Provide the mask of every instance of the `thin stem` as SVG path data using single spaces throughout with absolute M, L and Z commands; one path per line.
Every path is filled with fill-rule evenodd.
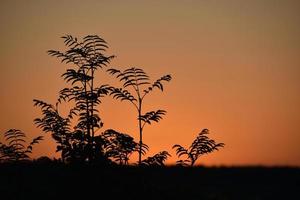
M 89 115 L 90 117 L 89 112 L 89 104 L 87 96 L 88 96 L 87 86 L 87 82 L 85 80 L 84 82 L 84 92 L 86 100 L 86 115 L 87 119 L 86 123 L 87 133 L 88 136 L 92 136 L 90 135 L 90 131 L 89 118 L 90 118 Z M 85 70 L 83 70 L 84 72 L 85 74 Z
M 143 131 L 141 119 L 142 105 L 142 100 L 139 96 L 138 102 L 139 101 L 138 113 L 139 129 L 139 138 L 140 136 L 139 145 L 139 165 L 141 165 L 142 153 L 142 129 Z
M 130 101 L 135 107 L 137 110 L 139 109 L 137 105 L 132 101 Z
M 143 100 L 144 98 L 149 92 L 144 92 L 144 93 L 141 99 Z
M 94 102 L 93 96 L 94 94 L 94 69 L 92 69 L 91 76 L 92 76 L 91 83 L 91 96 L 92 94 L 91 98 L 92 96 L 91 105 L 91 119 L 93 119 Z M 92 145 L 92 152 L 94 152 L 94 125 L 93 123 L 91 128 L 92 134 L 91 143 Z M 92 65 L 91 67 L 93 67 Z

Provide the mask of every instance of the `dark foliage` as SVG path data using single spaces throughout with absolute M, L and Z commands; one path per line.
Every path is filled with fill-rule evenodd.
M 58 100 L 54 106 L 45 102 L 38 100 L 34 100 L 34 105 L 40 107 L 44 117 L 35 119 L 35 124 L 45 132 L 49 132 L 57 143 L 57 151 L 61 151 L 62 160 L 69 162 L 94 162 L 97 160 L 108 162 L 112 159 L 120 164 L 128 164 L 129 157 L 133 152 L 138 151 L 140 155 L 139 164 L 141 161 L 141 155 L 145 153 L 148 148 L 142 141 L 142 130 L 146 124 L 151 124 L 152 121 L 158 122 L 166 112 L 162 110 L 148 112 L 142 115 L 142 100 L 153 88 L 157 88 L 163 91 L 163 81 L 171 81 L 171 75 L 164 76 L 150 84 L 148 75 L 142 69 L 134 68 L 127 69 L 123 72 L 115 69 L 108 69 L 109 73 L 117 76 L 123 83 L 124 88 L 132 86 L 136 92 L 137 97 L 134 97 L 128 90 L 120 88 L 114 88 L 108 85 L 94 86 L 95 71 L 108 65 L 113 56 L 105 56 L 103 53 L 108 47 L 107 43 L 101 38 L 95 35 L 85 36 L 81 42 L 77 38 L 70 35 L 62 37 L 67 50 L 64 52 L 53 50 L 48 51 L 49 55 L 59 58 L 65 63 L 70 63 L 76 68 L 69 68 L 61 75 L 67 83 L 71 84 L 71 87 L 65 88 L 60 91 Z M 101 98 L 108 94 L 117 99 L 130 101 L 138 110 L 138 116 L 140 131 L 140 139 L 139 143 L 134 142 L 133 138 L 128 135 L 111 130 L 106 131 L 100 135 L 94 135 L 103 125 L 97 107 L 101 102 Z M 65 117 L 60 114 L 58 108 L 64 102 L 71 102 L 75 105 Z M 76 125 L 72 127 L 74 119 L 78 120 Z M 143 85 L 148 87 L 144 90 L 140 89 Z
M 19 130 L 15 129 L 10 129 L 4 133 L 4 139 L 6 140 L 7 144 L 1 143 L 0 141 L 0 163 L 3 162 L 13 162 L 30 159 L 30 156 L 28 156 L 32 153 L 33 147 L 34 145 L 39 143 L 43 138 L 42 136 L 39 136 L 35 138 L 26 146 L 26 140 L 25 142 L 26 137 L 25 133 Z
M 187 158 L 184 160 L 180 160 L 176 162 L 178 163 L 176 164 L 185 166 L 188 165 L 193 166 L 197 160 L 201 155 L 210 153 L 220 148 L 224 147 L 225 143 L 217 143 L 213 140 L 208 137 L 209 131 L 208 129 L 203 129 L 192 143 L 188 149 L 185 148 L 178 144 L 174 145 L 173 148 L 176 149 L 176 155 L 179 157 L 184 156 Z
M 54 50 L 48 50 L 49 55 L 60 58 L 62 62 L 72 64 L 72 68 L 67 69 L 62 75 L 65 81 L 72 86 L 65 88 L 60 91 L 58 100 L 54 106 L 45 102 L 38 100 L 34 100 L 34 105 L 40 107 L 44 117 L 35 119 L 35 123 L 45 132 L 50 132 L 53 138 L 57 143 L 57 151 L 61 151 L 62 160 L 70 162 L 90 162 L 109 161 L 104 155 L 102 147 L 104 142 L 102 137 L 94 135 L 102 127 L 103 123 L 99 115 L 99 111 L 97 108 L 101 102 L 101 98 L 108 94 L 111 90 L 110 86 L 106 85 L 94 86 L 95 73 L 97 70 L 107 66 L 114 56 L 107 56 L 103 54 L 108 47 L 107 43 L 101 37 L 94 35 L 85 36 L 82 41 L 70 35 L 62 37 L 67 50 L 63 52 Z M 71 102 L 74 107 L 70 109 L 69 113 L 65 118 L 60 114 L 58 108 L 64 102 Z M 76 126 L 72 126 L 75 120 Z
M 58 99 L 53 105 L 40 100 L 34 99 L 34 106 L 39 107 L 42 113 L 42 117 L 34 119 L 34 123 L 46 133 L 50 133 L 52 137 L 57 143 L 56 151 L 61 153 L 61 158 L 58 162 L 83 165 L 87 163 L 91 164 L 112 165 L 117 163 L 120 165 L 128 165 L 130 156 L 135 152 L 138 152 L 139 156 L 138 164 L 145 166 L 164 166 L 167 159 L 170 155 L 167 151 L 160 152 L 153 156 L 142 160 L 142 155 L 145 155 L 149 148 L 143 141 L 143 132 L 145 125 L 160 121 L 167 111 L 159 109 L 155 111 L 143 112 L 143 106 L 144 98 L 156 88 L 162 92 L 164 89 L 164 83 L 172 80 L 171 75 L 165 75 L 151 83 L 149 76 L 142 69 L 134 67 L 122 71 L 111 68 L 106 71 L 114 76 L 123 84 L 121 88 L 117 88 L 104 84 L 97 87 L 94 83 L 97 70 L 101 69 L 107 66 L 115 56 L 108 56 L 104 54 L 108 47 L 107 42 L 97 35 L 89 35 L 85 37 L 80 41 L 77 38 L 70 35 L 62 36 L 66 47 L 65 51 L 48 50 L 48 54 L 58 58 L 64 63 L 72 65 L 62 74 L 62 78 L 70 86 L 60 90 Z M 98 107 L 101 103 L 103 97 L 109 95 L 122 101 L 128 101 L 136 108 L 139 131 L 139 142 L 135 142 L 133 137 L 127 134 L 115 131 L 111 129 L 101 132 L 103 124 Z M 37 144 L 43 138 L 40 136 L 34 139 L 27 147 L 24 146 L 25 140 L 25 134 L 20 131 L 15 129 L 11 129 L 4 134 L 7 144 L 0 143 L 0 161 L 16 161 L 28 159 L 34 144 Z M 205 128 L 198 136 L 188 150 L 177 144 L 172 147 L 176 149 L 177 157 L 186 156 L 187 160 L 179 160 L 176 164 L 183 165 L 193 165 L 201 155 L 213 152 L 224 146 L 224 143 L 217 143 L 206 136 L 209 132 Z M 72 106 L 68 114 L 62 115 L 59 109 L 66 103 Z M 40 158 L 39 162 L 50 163 L 48 158 Z
M 142 163 L 142 150 L 143 138 L 142 140 L 144 126 L 147 124 L 151 124 L 151 122 L 158 122 L 162 119 L 162 115 L 166 114 L 165 110 L 150 111 L 145 113 L 142 113 L 143 100 L 148 94 L 156 88 L 163 91 L 163 82 L 168 82 L 172 80 L 171 75 L 165 75 L 158 79 L 152 83 L 150 81 L 149 76 L 145 73 L 143 69 L 133 67 L 122 71 L 111 68 L 107 70 L 109 74 L 114 76 L 123 84 L 123 88 L 113 88 L 110 94 L 113 98 L 118 99 L 122 101 L 128 101 L 136 108 L 138 117 L 139 137 L 140 148 L 139 153 L 139 165 L 143 164 Z M 129 91 L 131 88 L 132 92 Z
M 165 166 L 164 162 L 166 161 L 169 156 L 171 156 L 167 151 L 164 151 L 160 152 L 151 157 L 145 158 L 147 159 L 142 160 L 142 165 L 145 166 Z
M 116 162 L 117 162 L 121 165 L 128 165 L 129 158 L 134 152 L 138 152 L 140 148 L 139 147 L 139 143 L 135 142 L 133 138 L 129 135 L 128 134 L 120 133 L 111 129 L 105 131 L 102 135 L 103 138 L 105 142 L 105 146 L 104 147 L 106 156 L 112 159 Z M 148 146 L 146 144 L 142 144 L 142 154 L 146 154 L 148 150 Z

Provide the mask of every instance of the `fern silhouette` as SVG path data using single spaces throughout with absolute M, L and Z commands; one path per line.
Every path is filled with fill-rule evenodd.
M 96 131 L 103 127 L 103 123 L 99 115 L 99 111 L 97 108 L 101 102 L 101 98 L 108 94 L 111 90 L 110 86 L 106 85 L 94 86 L 96 71 L 108 65 L 115 56 L 106 56 L 103 54 L 108 47 L 106 41 L 96 35 L 89 35 L 85 37 L 80 42 L 77 38 L 70 35 L 62 36 L 67 50 L 63 52 L 49 49 L 48 54 L 58 58 L 64 63 L 70 63 L 75 68 L 69 68 L 62 75 L 65 81 L 72 86 L 65 88 L 59 92 L 59 97 L 55 106 L 39 100 L 34 100 L 34 105 L 40 107 L 44 117 L 35 119 L 35 124 L 45 132 L 50 132 L 54 140 L 58 143 L 57 147 L 57 151 L 61 151 L 62 160 L 85 162 L 85 161 L 92 162 L 104 158 L 102 147 L 96 147 L 96 145 L 104 143 L 99 141 L 102 138 L 95 135 Z M 64 117 L 59 113 L 58 108 L 64 102 L 72 102 L 75 106 L 71 108 L 68 115 Z M 74 127 L 71 126 L 73 119 L 78 121 Z
M 167 151 L 164 151 L 160 152 L 151 157 L 145 158 L 147 159 L 142 160 L 141 165 L 146 166 L 165 166 L 164 162 L 166 161 L 169 156 L 171 156 Z
M 171 75 L 165 75 L 160 78 L 151 84 L 149 77 L 142 69 L 133 67 L 125 70 L 123 72 L 119 70 L 111 68 L 107 70 L 109 74 L 116 76 L 119 81 L 123 83 L 123 88 L 113 88 L 110 94 L 113 98 L 118 99 L 122 101 L 128 101 L 136 108 L 138 115 L 139 139 L 140 146 L 139 153 L 139 160 L 138 162 L 140 166 L 142 163 L 142 154 L 143 134 L 144 126 L 147 124 L 151 124 L 151 122 L 157 122 L 162 119 L 162 116 L 166 114 L 166 110 L 160 110 L 147 112 L 144 114 L 142 113 L 143 103 L 144 98 L 151 92 L 156 88 L 163 91 L 164 87 L 163 86 L 163 82 L 168 82 L 172 80 Z M 132 89 L 134 93 L 131 93 L 128 89 Z
M 187 157 L 186 158 L 185 160 L 180 160 L 176 162 L 179 165 L 186 166 L 191 165 L 189 166 L 193 166 L 197 160 L 201 155 L 210 153 L 221 148 L 225 146 L 225 144 L 223 143 L 217 143 L 213 140 L 208 137 L 209 131 L 208 129 L 203 129 L 199 134 L 195 140 L 193 142 L 188 149 L 185 148 L 178 144 L 174 145 L 173 148 L 176 149 L 176 154 L 179 158 L 183 156 Z
M 30 158 L 29 154 L 31 154 L 33 149 L 34 145 L 39 143 L 43 138 L 42 136 L 39 136 L 33 139 L 28 146 L 24 146 L 26 145 L 26 140 L 25 142 L 26 137 L 25 133 L 17 129 L 10 129 L 4 133 L 4 139 L 6 140 L 7 144 L 6 144 L 0 142 L 0 162 L 8 162 L 12 161 L 14 162 L 22 160 L 25 160 Z

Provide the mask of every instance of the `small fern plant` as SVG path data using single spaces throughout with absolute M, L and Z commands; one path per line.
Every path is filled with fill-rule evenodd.
M 187 149 L 182 146 L 178 144 L 174 145 L 172 148 L 176 150 L 176 154 L 179 158 L 181 157 L 185 157 L 184 161 L 183 159 L 176 161 L 177 165 L 186 166 L 193 166 L 200 156 L 210 153 L 221 148 L 225 146 L 225 144 L 223 143 L 217 143 L 213 140 L 208 137 L 209 131 L 208 129 L 203 129 L 192 143 L 188 149 Z
M 139 157 L 138 164 L 141 165 L 142 161 L 143 131 L 146 124 L 150 124 L 153 122 L 157 122 L 161 120 L 162 116 L 166 114 L 166 111 L 160 109 L 155 111 L 143 112 L 143 104 L 145 97 L 149 94 L 156 88 L 162 91 L 164 90 L 163 83 L 171 81 L 171 75 L 165 75 L 160 78 L 151 84 L 150 79 L 143 69 L 133 67 L 122 71 L 111 68 L 107 70 L 109 74 L 114 75 L 119 81 L 123 83 L 123 88 L 113 88 L 110 94 L 113 98 L 118 99 L 122 101 L 128 101 L 133 105 L 137 112 L 137 116 L 139 132 Z M 129 91 L 131 88 L 132 92 Z
M 42 136 L 39 136 L 35 138 L 26 146 L 26 134 L 19 130 L 15 129 L 10 129 L 4 133 L 4 139 L 6 143 L 7 144 L 0 142 L 0 162 L 16 162 L 18 161 L 30 159 L 30 154 L 32 153 L 33 147 L 34 145 L 39 143 L 43 138 Z

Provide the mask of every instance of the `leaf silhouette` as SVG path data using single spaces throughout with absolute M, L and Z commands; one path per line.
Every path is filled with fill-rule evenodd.
M 111 158 L 117 162 L 122 165 L 124 164 L 127 165 L 129 160 L 129 158 L 132 154 L 133 153 L 139 150 L 139 143 L 135 142 L 133 138 L 127 134 L 121 133 L 111 129 L 109 129 L 104 132 L 102 136 L 104 138 L 105 144 L 104 142 L 105 148 L 104 148 L 106 153 L 105 153 L 107 157 Z M 142 148 L 144 153 L 148 150 L 148 146 L 144 144 L 143 144 Z
M 110 95 L 111 95 L 114 97 L 112 98 L 119 99 L 122 101 L 126 100 L 132 102 L 133 102 L 137 101 L 135 97 L 128 91 L 126 90 L 121 89 L 123 88 L 115 88 L 111 91 Z
M 5 162 L 11 162 L 11 161 L 15 162 L 29 158 L 29 153 L 33 152 L 32 151 L 33 145 L 37 144 L 42 138 L 42 136 L 39 136 L 33 139 L 33 141 L 29 144 L 27 148 L 25 148 L 25 146 L 26 140 L 25 142 L 26 134 L 21 131 L 17 129 L 10 129 L 4 133 L 4 138 L 7 143 L 8 144 L 4 144 L 0 142 L 0 162 L 4 161 Z
M 34 105 L 40 107 L 42 112 L 42 117 L 34 120 L 35 124 L 45 132 L 50 133 L 52 137 L 57 143 L 57 151 L 61 152 L 63 162 L 98 162 L 106 160 L 103 149 L 102 138 L 95 133 L 103 127 L 103 122 L 100 117 L 98 108 L 103 97 L 110 94 L 113 88 L 108 85 L 95 85 L 96 71 L 108 65 L 115 56 L 111 55 L 108 56 L 104 54 L 108 47 L 107 41 L 96 35 L 88 35 L 80 39 L 71 35 L 66 35 L 62 37 L 66 49 L 62 51 L 53 50 L 49 50 L 47 54 L 59 58 L 64 63 L 69 63 L 72 65 L 61 75 L 65 82 L 69 84 L 69 87 L 66 87 L 59 92 L 59 96 L 56 103 L 52 105 L 39 100 L 34 100 Z M 65 102 L 69 102 L 72 106 L 66 116 L 61 114 L 59 109 Z
M 163 90 L 163 83 L 161 82 L 165 81 L 167 82 L 171 81 L 172 78 L 171 75 L 165 75 L 163 76 L 159 79 L 154 82 L 150 87 L 143 91 L 146 93 L 149 93 L 151 91 L 155 88 L 157 88 L 161 90 L 162 92 Z
M 178 165 L 189 165 L 193 166 L 197 160 L 201 155 L 210 153 L 221 148 L 225 146 L 225 144 L 223 143 L 217 143 L 213 140 L 208 137 L 209 131 L 208 129 L 203 129 L 192 143 L 188 149 L 185 148 L 178 144 L 174 145 L 172 148 L 176 150 L 176 155 L 179 157 L 185 156 L 188 159 L 176 161 Z
M 171 156 L 167 151 L 163 151 L 161 152 L 160 152 L 151 157 L 149 157 L 142 161 L 142 165 L 147 166 L 164 166 L 164 162 L 166 161 L 169 156 Z
M 39 136 L 35 138 L 34 138 L 31 143 L 27 146 L 27 148 L 26 152 L 31 153 L 32 153 L 33 146 L 36 144 L 38 144 L 42 139 L 43 141 L 43 136 Z
M 113 98 L 118 99 L 122 101 L 129 101 L 134 106 L 137 111 L 138 117 L 137 117 L 139 129 L 139 135 L 140 139 L 139 143 L 142 144 L 142 137 L 145 124 L 151 124 L 151 122 L 157 122 L 162 119 L 162 115 L 166 115 L 166 111 L 162 110 L 153 111 L 142 114 L 143 101 L 149 92 L 153 90 L 153 88 L 158 88 L 163 92 L 163 82 L 168 82 L 172 79 L 170 75 L 166 75 L 157 80 L 152 84 L 150 83 L 150 79 L 144 70 L 136 67 L 132 67 L 124 70 L 124 71 L 112 68 L 108 69 L 107 72 L 111 75 L 115 77 L 123 84 L 123 88 L 116 88 L 112 90 L 111 94 Z M 140 147 L 139 154 L 139 165 L 143 164 L 142 163 L 142 150 Z M 134 92 L 129 91 L 130 89 Z
M 166 113 L 166 111 L 162 110 L 158 110 L 156 111 L 152 111 L 148 112 L 143 115 L 140 116 L 139 120 L 143 121 L 145 123 L 142 125 L 142 129 L 144 127 L 146 123 L 149 124 L 151 124 L 152 121 L 157 122 L 158 122 L 162 119 L 162 115 L 165 115 Z

